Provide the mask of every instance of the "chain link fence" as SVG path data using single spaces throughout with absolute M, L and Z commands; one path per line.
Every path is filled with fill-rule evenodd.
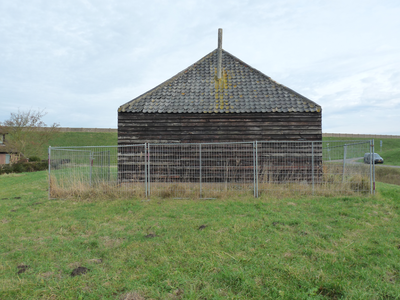
M 374 193 L 374 161 L 364 164 L 363 159 L 365 153 L 373 153 L 373 141 L 346 141 L 310 142 L 306 141 L 290 142 L 271 141 L 230 143 L 199 143 L 145 144 L 125 146 L 93 147 L 49 147 L 49 198 L 62 198 L 70 196 L 85 197 L 92 195 L 107 195 L 111 196 L 132 195 L 143 197 L 151 196 L 181 198 L 216 198 L 221 196 L 242 194 L 257 197 L 264 194 L 287 195 L 291 193 L 315 195 L 329 195 L 363 193 Z

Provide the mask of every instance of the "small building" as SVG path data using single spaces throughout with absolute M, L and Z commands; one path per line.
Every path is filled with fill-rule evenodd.
M 0 128 L 0 165 L 9 164 L 15 161 L 15 156 L 7 151 L 5 145 L 7 132 Z
M 321 114 L 321 106 L 307 98 L 279 83 L 222 49 L 222 29 L 219 29 L 218 48 L 205 56 L 181 72 L 147 92 L 120 106 L 118 110 L 118 146 L 149 143 L 214 143 L 237 142 L 270 141 L 322 141 Z M 297 178 L 305 179 L 312 165 L 320 165 L 322 157 L 321 147 L 315 149 L 310 143 L 302 147 L 299 143 L 293 150 L 286 147 L 271 150 L 271 147 L 261 147 L 260 152 L 269 159 L 259 166 L 259 172 L 274 167 L 280 175 L 275 178 L 287 178 L 289 173 L 296 173 Z M 184 180 L 183 174 L 193 166 L 198 165 L 198 157 L 187 153 L 178 155 L 176 151 L 155 160 L 160 161 L 175 156 L 176 161 L 167 163 L 175 167 L 176 181 Z M 253 169 L 253 145 L 247 145 L 247 149 L 240 150 L 248 156 L 215 163 L 218 168 L 233 166 L 238 169 Z M 122 181 L 134 178 L 126 174 L 138 168 L 128 155 L 119 155 L 119 173 Z M 300 164 L 296 171 L 279 166 L 282 157 L 288 149 L 291 153 L 285 159 L 291 166 Z M 151 174 L 172 174 L 170 169 L 162 169 L 166 163 L 159 163 L 161 167 L 152 166 Z M 225 175 L 213 175 L 208 175 L 210 181 L 222 181 Z M 233 150 L 229 148 L 220 149 L 221 153 Z M 312 163 L 310 159 L 315 153 L 317 158 Z M 189 181 L 196 180 L 197 176 L 189 176 Z M 172 176 L 168 175 L 166 180 L 172 180 Z
M 1 132 L 0 133 L 0 165 L 6 164 L 9 163 L 10 159 L 10 157 L 7 152 L 4 151 L 5 146 L 4 141 L 5 143 L 5 133 Z
M 118 110 L 118 145 L 124 145 L 145 143 L 176 142 L 184 143 L 199 142 L 218 142 L 267 141 L 271 140 L 278 141 L 322 141 L 321 116 L 321 106 L 283 85 L 276 82 L 261 72 L 251 67 L 221 48 L 222 33 L 220 29 L 219 47 L 195 63 L 173 77 L 147 92 L 120 106 Z

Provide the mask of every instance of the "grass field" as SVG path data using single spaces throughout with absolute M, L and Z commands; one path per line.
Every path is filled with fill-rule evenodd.
M 106 146 L 117 145 L 118 141 L 117 133 L 105 133 L 83 132 L 61 132 L 56 135 L 56 137 L 50 140 L 48 145 L 45 145 L 41 151 L 40 157 L 43 159 L 47 159 L 48 146 L 56 147 L 69 146 Z
M 234 198 L 219 200 L 125 199 L 83 201 L 65 200 L 48 200 L 46 172 L 0 175 L 0 299 L 221 299 L 400 299 L 400 186 L 378 183 L 378 195 L 374 197 L 302 197 L 286 199 L 264 198 Z

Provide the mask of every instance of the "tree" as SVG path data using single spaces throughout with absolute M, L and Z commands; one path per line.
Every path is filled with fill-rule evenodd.
M 1 123 L 2 131 L 8 133 L 5 143 L 6 152 L 17 154 L 20 158 L 22 156 L 28 158 L 34 156 L 40 156 L 44 148 L 52 137 L 59 132 L 59 124 L 55 123 L 49 127 L 41 120 L 47 113 L 43 110 L 31 110 L 27 111 L 19 111 L 16 113 L 11 113 L 11 118 Z

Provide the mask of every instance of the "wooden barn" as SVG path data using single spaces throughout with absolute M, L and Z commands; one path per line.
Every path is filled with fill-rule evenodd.
M 321 141 L 322 137 L 321 122 L 321 107 L 313 101 L 278 83 L 224 50 L 219 41 L 219 47 L 195 63 L 173 77 L 140 96 L 120 106 L 118 110 L 118 144 L 122 145 L 139 143 L 180 142 L 184 143 L 199 142 L 215 142 L 285 140 Z
M 321 106 L 292 90 L 276 82 L 261 72 L 253 68 L 226 51 L 222 49 L 222 32 L 220 28 L 218 39 L 218 48 L 173 77 L 134 99 L 120 106 L 118 110 L 118 145 L 125 145 L 152 143 L 201 143 L 263 141 L 322 141 L 321 118 Z

